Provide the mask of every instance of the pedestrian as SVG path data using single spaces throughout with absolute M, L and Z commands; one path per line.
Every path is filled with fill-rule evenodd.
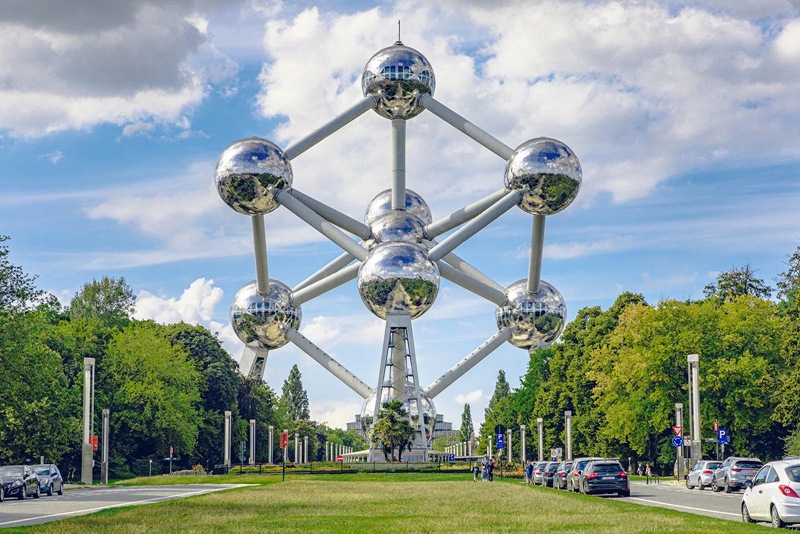
M 487 482 L 489 479 L 489 461 L 488 456 L 485 455 L 482 460 L 482 464 L 481 477 L 483 482 Z
M 473 477 L 474 477 L 473 480 L 477 482 L 478 478 L 479 469 L 477 461 L 473 463 L 472 467 Z
M 496 459 L 492 458 L 489 464 L 488 469 L 488 478 L 491 483 L 493 480 L 493 473 L 495 466 L 495 460 Z
M 526 465 L 524 469 L 525 469 L 524 474 L 525 484 L 526 484 L 530 485 L 532 481 L 533 475 L 533 464 L 531 460 L 528 460 Z
M 639 476 L 643 476 L 644 472 L 644 470 L 642 464 L 639 464 L 637 468 L 637 472 Z
M 652 476 L 652 471 L 650 465 L 648 464 L 645 469 L 645 471 L 646 483 L 649 484 Z

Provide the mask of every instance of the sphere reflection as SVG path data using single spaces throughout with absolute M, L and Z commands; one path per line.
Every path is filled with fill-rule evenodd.
M 397 392 L 388 388 L 382 388 L 381 404 L 390 400 L 390 393 L 398 394 L 397 398 L 403 402 L 403 407 L 411 416 L 412 425 L 416 430 L 418 423 L 418 408 L 413 383 L 407 380 L 401 392 Z M 375 408 L 376 394 L 374 390 L 369 397 L 365 400 L 362 407 L 360 420 L 362 431 L 368 440 L 372 441 L 371 437 L 373 426 L 373 412 Z M 433 434 L 436 420 L 436 409 L 431 399 L 430 399 L 421 391 L 421 397 L 423 413 L 423 418 L 426 434 L 426 439 L 430 439 Z
M 440 277 L 437 265 L 429 259 L 423 249 L 414 244 L 399 242 L 391 242 L 378 245 L 373 249 L 360 268 L 358 278 L 358 289 L 362 300 L 370 311 L 383 320 L 391 313 L 408 314 L 413 320 L 425 313 L 433 304 L 438 293 Z
M 218 192 L 223 201 L 236 211 L 246 215 L 267 214 L 280 206 L 269 189 L 271 187 L 282 190 L 291 186 L 293 178 L 290 162 L 279 147 L 270 141 L 259 138 L 248 138 L 237 141 L 224 150 L 220 156 L 216 167 L 215 178 Z
M 247 344 L 257 341 L 264 347 L 268 349 L 277 349 L 289 343 L 285 333 L 288 328 L 299 329 L 302 313 L 300 307 L 294 305 L 291 296 L 291 289 L 280 281 L 270 280 L 269 291 L 265 294 L 258 293 L 256 281 L 243 286 L 236 294 L 230 311 L 230 317 L 232 326 L 240 340 Z
M 542 280 L 539 286 L 539 291 L 533 294 L 529 294 L 526 289 L 527 279 L 522 279 L 509 286 L 506 291 L 507 299 L 503 306 L 496 308 L 496 319 L 499 330 L 507 326 L 513 334 L 509 342 L 514 346 L 527 349 L 536 348 L 541 343 L 551 343 L 556 340 L 564 329 L 567 312 L 563 296 L 550 284 Z
M 430 62 L 419 52 L 398 42 L 391 46 L 383 49 L 376 53 L 367 63 L 362 74 L 362 91 L 365 96 L 376 95 L 381 97 L 375 111 L 387 119 L 408 119 L 420 114 L 424 109 L 418 102 L 420 94 L 433 94 L 435 87 L 435 77 Z
M 390 212 L 380 216 L 370 225 L 371 234 L 375 244 L 393 241 L 400 241 L 413 243 L 424 247 L 428 247 L 428 241 L 424 223 L 416 216 L 406 211 L 390 211 Z
M 368 205 L 364 220 L 366 225 L 371 226 L 376 219 L 381 216 L 392 211 L 392 189 L 387 189 L 375 196 Z M 431 224 L 432 220 L 431 212 L 429 207 L 422 197 L 410 189 L 406 189 L 405 202 L 405 211 L 417 217 L 426 225 Z
M 531 214 L 551 215 L 562 211 L 577 197 L 582 181 L 582 171 L 579 161 L 570 148 L 559 141 L 548 138 L 537 138 L 526 142 L 518 147 L 507 163 L 505 173 L 505 187 L 510 190 L 528 188 L 520 203 L 520 208 Z

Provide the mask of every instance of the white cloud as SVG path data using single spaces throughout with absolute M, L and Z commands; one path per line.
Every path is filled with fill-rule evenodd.
M 309 409 L 312 420 L 325 423 L 332 428 L 337 428 L 346 429 L 346 423 L 355 421 L 355 415 L 361 412 L 362 404 L 356 401 L 328 400 L 323 400 L 317 401 L 311 400 L 309 403 Z
M 368 316 L 361 314 L 352 316 L 314 316 L 310 320 L 304 319 L 301 328 L 301 333 L 314 343 L 322 348 L 348 344 L 357 345 L 373 345 L 382 343 L 384 332 L 384 323 L 373 316 Z
M 488 402 L 490 397 L 484 394 L 483 389 L 479 389 L 463 394 L 459 394 L 455 397 L 455 401 L 459 404 L 468 404 L 472 405 L 477 404 L 483 402 Z
M 54 151 L 44 154 L 40 157 L 49 161 L 54 164 L 58 163 L 63 157 L 63 152 L 60 150 L 54 150 Z

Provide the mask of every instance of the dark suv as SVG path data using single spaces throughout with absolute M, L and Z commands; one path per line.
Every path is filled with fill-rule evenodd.
M 16 496 L 19 499 L 24 499 L 31 496 L 38 499 L 40 495 L 39 479 L 35 472 L 30 466 L 18 465 L 0 467 L 0 477 L 3 481 L 3 490 L 6 497 L 12 497 Z
M 763 465 L 760 459 L 756 458 L 751 458 L 735 457 L 731 456 L 724 460 L 712 477 L 711 488 L 716 492 L 720 491 L 724 489 L 726 493 L 743 488 L 745 481 L 752 480 L 755 475 Z
M 596 457 L 578 457 L 573 460 L 571 471 L 567 473 L 567 487 L 566 489 L 574 492 L 578 492 L 580 487 L 579 484 L 580 477 L 585 466 L 592 460 L 602 460 L 602 458 Z
M 580 478 L 580 491 L 585 494 L 606 493 L 616 493 L 622 497 L 626 497 L 630 496 L 629 482 L 627 473 L 619 462 L 615 460 L 593 460 L 586 465 Z

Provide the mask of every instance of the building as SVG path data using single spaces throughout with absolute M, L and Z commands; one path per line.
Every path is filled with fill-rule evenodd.
M 456 435 L 459 431 L 453 429 L 453 423 L 444 421 L 442 414 L 437 414 L 432 439 Z M 347 423 L 347 431 L 351 431 L 362 432 L 361 419 L 361 414 L 355 414 L 355 421 Z

